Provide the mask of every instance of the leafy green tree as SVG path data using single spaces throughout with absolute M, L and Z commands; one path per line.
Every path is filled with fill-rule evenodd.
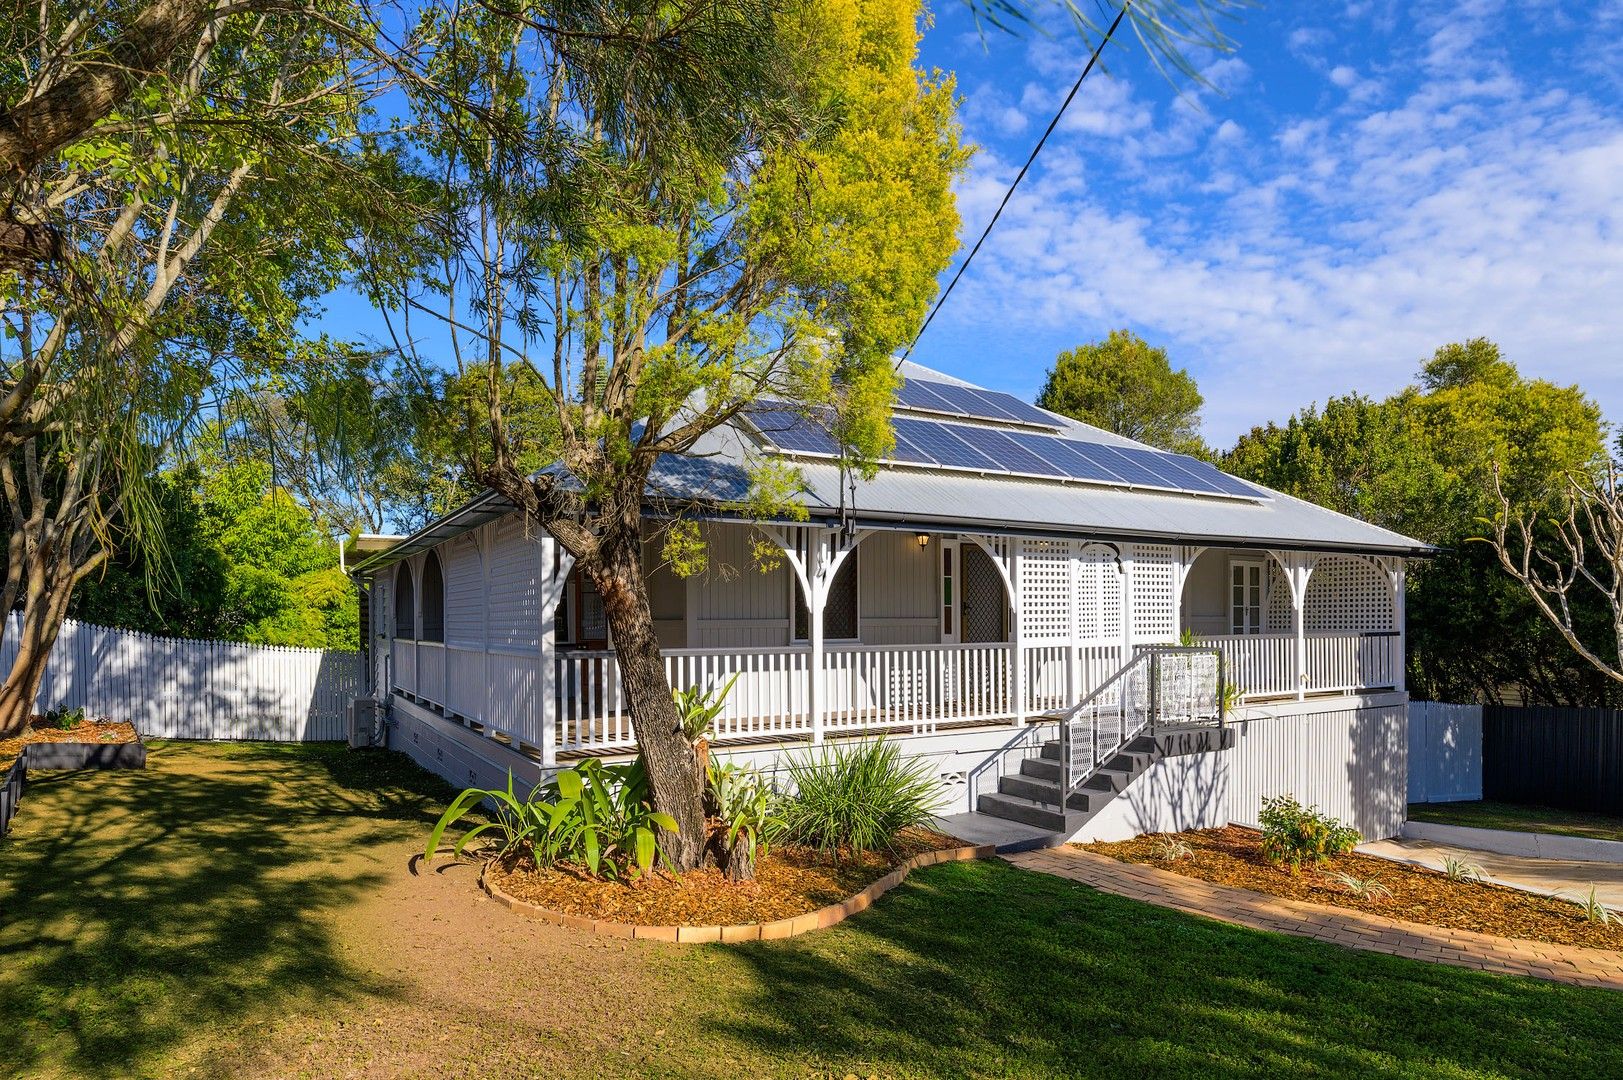
M 160 553 L 150 553 L 140 545 L 113 544 L 117 556 L 81 586 L 73 600 L 72 613 L 85 620 L 160 634 L 292 646 L 349 649 L 358 648 L 358 609 L 353 585 L 338 568 L 337 548 L 326 523 L 271 482 L 268 463 L 254 462 L 225 465 L 209 460 L 206 466 L 193 462 L 166 473 L 156 485 L 166 543 Z
M 1200 453 L 1205 450 L 1200 431 L 1200 411 L 1204 400 L 1193 377 L 1184 369 L 1173 369 L 1165 349 L 1152 346 L 1126 329 L 1112 331 L 1104 341 L 1086 344 L 1060 354 L 1038 397 L 1039 406 L 1132 439 L 1179 453 Z
M 1577 388 L 1526 378 L 1485 338 L 1443 346 L 1421 366 L 1417 384 L 1379 402 L 1356 394 L 1329 400 L 1322 409 L 1308 407 L 1282 425 L 1260 426 L 1241 438 L 1223 462 L 1235 474 L 1439 546 L 1437 558 L 1412 566 L 1408 585 L 1409 679 L 1413 692 L 1439 699 L 1499 700 L 1512 689 L 1525 698 L 1562 703 L 1593 703 L 1618 697 L 1603 678 L 1572 664 L 1557 634 L 1513 580 L 1496 569 L 1493 551 L 1481 542 L 1498 510 L 1495 475 L 1516 508 L 1539 514 L 1558 504 L 1566 475 L 1587 470 L 1604 446 L 1604 431 L 1598 408 Z M 1584 635 L 1606 635 L 1605 611 L 1591 603 L 1575 616 Z

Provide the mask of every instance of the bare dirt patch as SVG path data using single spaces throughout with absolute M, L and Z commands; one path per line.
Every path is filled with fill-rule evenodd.
M 1260 833 L 1234 825 L 1226 828 L 1175 833 L 1193 852 L 1190 858 L 1168 859 L 1158 857 L 1156 836 L 1142 836 L 1126 842 L 1081 844 L 1082 848 L 1128 862 L 1141 863 L 1202 880 L 1301 901 L 1358 910 L 1410 922 L 1528 940 L 1614 950 L 1623 949 L 1623 925 L 1588 922 L 1575 904 L 1485 883 L 1452 880 L 1439 871 L 1357 854 L 1339 856 L 1326 869 L 1304 868 L 1298 876 L 1267 862 L 1259 852 Z M 1359 897 L 1329 875 L 1336 872 L 1377 881 L 1391 891 L 1390 897 Z
M 526 864 L 493 865 L 487 872 L 489 881 L 511 896 L 565 914 L 636 925 L 726 926 L 765 922 L 796 916 L 842 901 L 893 870 L 906 859 L 924 852 L 962 846 L 958 840 L 930 830 L 913 828 L 899 835 L 897 853 L 872 853 L 835 860 L 813 850 L 789 846 L 777 848 L 757 860 L 756 877 L 752 882 L 729 882 L 718 869 L 709 868 L 677 876 L 661 872 L 633 881 L 605 881 L 566 865 L 539 871 Z

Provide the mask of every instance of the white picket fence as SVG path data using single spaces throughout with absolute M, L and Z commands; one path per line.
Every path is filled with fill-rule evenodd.
M 348 703 L 361 692 L 362 668 L 360 653 L 161 637 L 67 619 L 56 642 L 35 705 L 41 711 L 60 706 L 84 708 L 89 714 L 131 721 L 144 737 L 213 740 L 325 741 L 345 739 Z M 13 612 L 6 620 L 0 644 L 0 673 L 9 673 L 16 652 L 20 616 Z

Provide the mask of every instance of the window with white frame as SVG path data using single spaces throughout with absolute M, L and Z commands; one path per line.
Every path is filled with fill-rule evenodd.
M 858 549 L 853 549 L 845 558 L 834 578 L 824 608 L 824 639 L 828 641 L 856 641 L 859 636 Z M 809 640 L 809 611 L 796 574 L 790 574 L 795 600 L 793 635 L 796 642 Z
M 1229 578 L 1228 587 L 1230 618 L 1230 633 L 1235 635 L 1262 634 L 1265 606 L 1266 567 L 1262 559 L 1232 559 L 1229 563 Z

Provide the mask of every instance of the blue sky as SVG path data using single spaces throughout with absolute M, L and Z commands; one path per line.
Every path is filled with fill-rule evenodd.
M 1194 374 L 1207 398 L 1206 438 L 1221 448 L 1250 427 L 1350 390 L 1381 396 L 1402 387 L 1436 346 L 1478 335 L 1492 337 L 1527 374 L 1584 386 L 1612 420 L 1623 421 L 1623 0 L 1542 4 L 1371 0 L 1263 3 L 1230 27 L 1234 53 L 1197 58 L 1212 87 L 1176 93 L 1129 36 L 1107 49 L 1108 74 L 1091 76 L 992 235 L 913 355 L 920 362 L 1030 400 L 1057 353 L 1121 327 L 1133 328 Z M 923 62 L 956 73 L 966 137 L 980 148 L 958 190 L 965 252 L 1084 64 L 1088 47 L 1055 10 L 1037 15 L 1049 32 L 978 33 L 963 0 L 935 0 L 936 22 L 923 36 Z M 383 324 L 358 298 L 340 294 L 318 324 L 334 334 L 383 339 Z
M 1220 447 L 1251 426 L 1351 389 L 1380 396 L 1405 385 L 1436 345 L 1477 335 L 1491 337 L 1528 374 L 1583 386 L 1613 419 L 1623 420 L 1623 0 L 1551 5 L 1369 1 L 1348 3 L 1265 3 L 1231 26 L 1237 51 L 1200 61 L 1215 90 L 1176 95 L 1131 39 L 1118 38 L 1106 52 L 1111 77 L 1091 76 L 999 224 L 914 354 L 918 361 L 1028 398 L 1057 352 L 1125 325 L 1168 350 L 1175 364 L 1189 368 L 1207 396 L 1206 436 Z M 966 251 L 1087 58 L 1085 46 L 1054 16 L 1052 36 L 979 34 L 961 3 L 937 0 L 937 25 L 925 34 L 924 61 L 957 74 L 966 136 L 981 147 L 959 192 Z

